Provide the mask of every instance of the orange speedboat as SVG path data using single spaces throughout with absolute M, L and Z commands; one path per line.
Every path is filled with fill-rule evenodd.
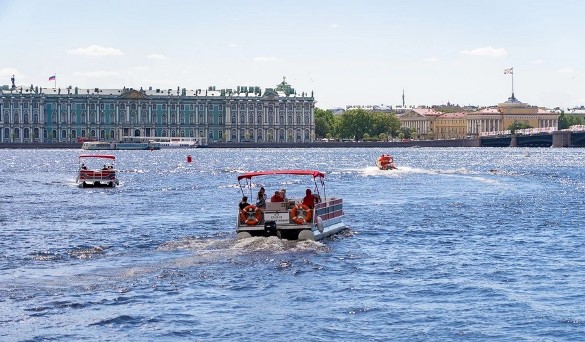
M 391 170 L 396 169 L 396 168 L 393 161 L 393 157 L 390 155 L 386 154 L 382 154 L 381 156 L 377 158 L 376 163 L 376 164 L 380 170 Z

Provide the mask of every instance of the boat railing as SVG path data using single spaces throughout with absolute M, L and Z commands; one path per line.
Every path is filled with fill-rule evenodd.
M 116 176 L 116 172 L 112 169 L 108 170 L 83 170 L 83 169 L 79 171 L 79 179 L 82 180 L 114 180 Z

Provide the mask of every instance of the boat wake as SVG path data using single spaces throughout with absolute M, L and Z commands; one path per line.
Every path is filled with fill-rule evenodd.
M 373 166 L 358 170 L 365 177 L 376 176 L 397 177 L 410 174 L 418 174 L 441 175 L 457 175 L 476 176 L 489 174 L 494 175 L 506 175 L 507 173 L 500 170 L 490 169 L 482 172 L 482 171 L 469 170 L 464 168 L 456 169 L 429 169 L 415 168 L 407 166 L 401 166 L 393 170 L 381 170 L 374 166 Z
M 224 257 L 228 256 L 232 257 L 255 252 L 265 252 L 274 254 L 285 253 L 310 252 L 328 252 L 329 248 L 324 243 L 313 241 L 296 241 L 280 239 L 274 236 L 269 237 L 253 237 L 239 240 L 230 238 L 225 239 L 209 238 L 200 238 L 188 237 L 180 240 L 164 242 L 157 250 L 169 251 L 180 250 L 187 250 L 199 255 L 205 255 L 210 256 L 216 253 Z

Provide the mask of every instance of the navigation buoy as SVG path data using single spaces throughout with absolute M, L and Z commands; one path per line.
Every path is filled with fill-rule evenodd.
M 191 163 L 192 161 L 192 157 L 193 156 L 189 155 L 187 157 L 187 163 Z

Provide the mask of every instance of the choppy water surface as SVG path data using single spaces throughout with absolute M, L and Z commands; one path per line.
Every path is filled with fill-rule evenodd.
M 216 149 L 141 151 L 115 151 L 121 186 L 114 189 L 79 189 L 74 183 L 79 150 L 0 150 L 0 340 L 152 340 L 156 339 L 278 341 L 497 340 L 585 340 L 585 256 L 585 195 L 585 154 L 582 149 L 440 149 L 414 148 L 393 150 L 360 148 L 356 149 Z M 241 196 L 236 179 L 239 172 L 275 168 L 315 168 L 327 173 L 327 192 L 344 198 L 348 231 L 321 242 L 291 242 L 268 237 L 235 241 L 235 209 Z M 301 196 L 305 188 L 304 180 L 276 178 L 263 182 L 269 192 L 285 186 L 289 195 Z M 380 153 L 392 153 L 399 169 L 394 172 L 378 171 L 373 163 Z M 193 154 L 194 163 L 186 164 L 186 154 Z

